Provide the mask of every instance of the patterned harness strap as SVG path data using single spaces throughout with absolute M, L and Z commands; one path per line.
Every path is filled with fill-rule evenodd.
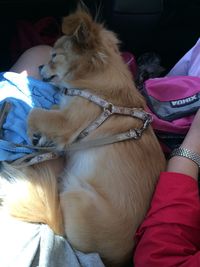
M 84 98 L 94 103 L 103 108 L 103 112 L 91 123 L 90 122 L 89 126 L 80 133 L 76 141 L 79 140 L 83 139 L 85 137 L 90 133 L 96 129 L 106 120 L 112 115 L 115 114 L 129 116 L 136 118 L 137 118 L 143 121 L 143 127 L 139 129 L 131 129 L 127 132 L 128 136 L 127 134 L 128 139 L 130 135 L 130 131 L 132 133 L 136 131 L 137 133 L 138 138 L 140 137 L 142 133 L 148 126 L 152 121 L 152 116 L 148 113 L 141 109 L 135 108 L 128 108 L 124 107 L 116 106 L 109 102 L 87 91 L 78 89 L 73 89 L 65 88 L 61 91 L 64 95 L 75 96 L 79 96 Z M 126 134 L 127 133 L 122 133 L 117 136 L 122 135 L 123 137 L 123 138 L 118 137 L 117 139 L 124 139 L 124 134 Z
M 57 158 L 61 156 L 65 155 L 66 152 L 79 150 L 91 148 L 114 143 L 127 140 L 140 138 L 142 134 L 148 127 L 152 121 L 152 116 L 148 113 L 141 109 L 137 108 L 128 108 L 124 107 L 116 106 L 109 102 L 85 90 L 64 88 L 61 92 L 65 95 L 74 96 L 79 96 L 84 98 L 102 107 L 103 111 L 88 127 L 81 132 L 76 140 L 72 143 L 67 145 L 64 151 L 57 152 L 55 146 L 48 147 L 28 146 L 22 145 L 25 147 L 31 148 L 35 150 L 35 153 L 31 154 L 12 162 L 15 167 L 23 167 L 31 165 L 48 160 Z M 82 141 L 87 135 L 97 128 L 106 120 L 113 114 L 123 115 L 128 116 L 142 120 L 143 124 L 141 128 L 131 129 L 126 132 L 121 133 L 110 136 L 103 137 L 94 139 L 95 140 Z M 15 144 L 13 145 L 20 146 L 19 144 Z

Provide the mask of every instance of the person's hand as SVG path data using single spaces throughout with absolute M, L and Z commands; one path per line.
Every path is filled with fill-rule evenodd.
M 174 156 L 169 160 L 168 164 L 167 171 L 172 172 L 177 172 L 192 176 L 193 178 L 198 179 L 198 175 L 199 169 L 196 163 L 189 159 L 181 156 Z M 191 126 L 181 146 L 181 147 L 186 148 L 200 155 L 200 108 L 195 115 Z

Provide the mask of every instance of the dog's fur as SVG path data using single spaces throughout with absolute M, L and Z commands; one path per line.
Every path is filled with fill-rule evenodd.
M 165 168 L 165 159 L 159 144 L 151 127 L 147 128 L 138 140 L 126 141 L 99 147 L 68 153 L 66 157 L 65 170 L 61 177 L 59 185 L 60 195 L 59 203 L 57 192 L 56 174 L 51 162 L 42 163 L 32 167 L 28 167 L 17 172 L 11 166 L 5 166 L 4 175 L 22 177 L 20 181 L 25 184 L 26 194 L 9 202 L 10 213 L 14 216 L 28 221 L 48 223 L 56 233 L 65 235 L 73 247 L 84 252 L 98 252 L 107 266 L 121 266 L 130 260 L 134 244 L 134 235 L 137 228 L 143 219 L 149 205 L 159 173 Z M 68 83 L 73 87 L 77 87 L 83 90 L 86 89 L 114 104 L 120 106 L 145 109 L 145 101 L 134 86 L 131 74 L 120 55 L 118 45 L 119 41 L 113 32 L 106 30 L 103 25 L 99 24 L 92 20 L 91 16 L 82 10 L 78 10 L 74 14 L 70 15 L 63 20 L 63 30 L 64 36 L 57 41 L 53 49 L 51 61 L 41 69 L 42 76 L 46 79 L 51 78 L 58 86 L 63 87 Z M 60 110 L 51 110 L 33 109 L 29 117 L 29 132 L 31 139 L 36 132 L 42 134 L 41 140 L 48 139 L 55 142 L 59 150 L 74 141 L 82 130 L 101 113 L 101 109 L 93 103 L 80 97 L 64 97 Z M 127 116 L 113 115 L 97 129 L 84 139 L 88 140 L 127 131 L 133 128 L 141 127 L 141 121 Z M 63 216 L 63 222 L 60 208 L 60 204 Z

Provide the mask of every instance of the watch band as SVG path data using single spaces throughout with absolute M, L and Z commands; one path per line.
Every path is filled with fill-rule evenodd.
M 173 150 L 170 156 L 170 158 L 174 156 L 181 156 L 189 159 L 196 163 L 200 169 L 200 155 L 186 148 L 180 147 L 178 148 Z

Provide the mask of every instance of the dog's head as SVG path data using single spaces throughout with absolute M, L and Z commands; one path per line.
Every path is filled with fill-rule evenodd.
M 64 18 L 62 25 L 63 36 L 57 40 L 53 48 L 50 61 L 47 65 L 43 65 L 40 69 L 40 72 L 44 80 L 51 80 L 57 82 L 63 81 L 68 82 L 72 80 L 85 78 L 89 78 L 89 76 L 105 70 L 110 61 L 112 55 L 117 54 L 119 55 L 118 44 L 118 40 L 113 32 L 105 29 L 102 24 L 95 22 L 87 12 L 79 9 L 74 13 Z

